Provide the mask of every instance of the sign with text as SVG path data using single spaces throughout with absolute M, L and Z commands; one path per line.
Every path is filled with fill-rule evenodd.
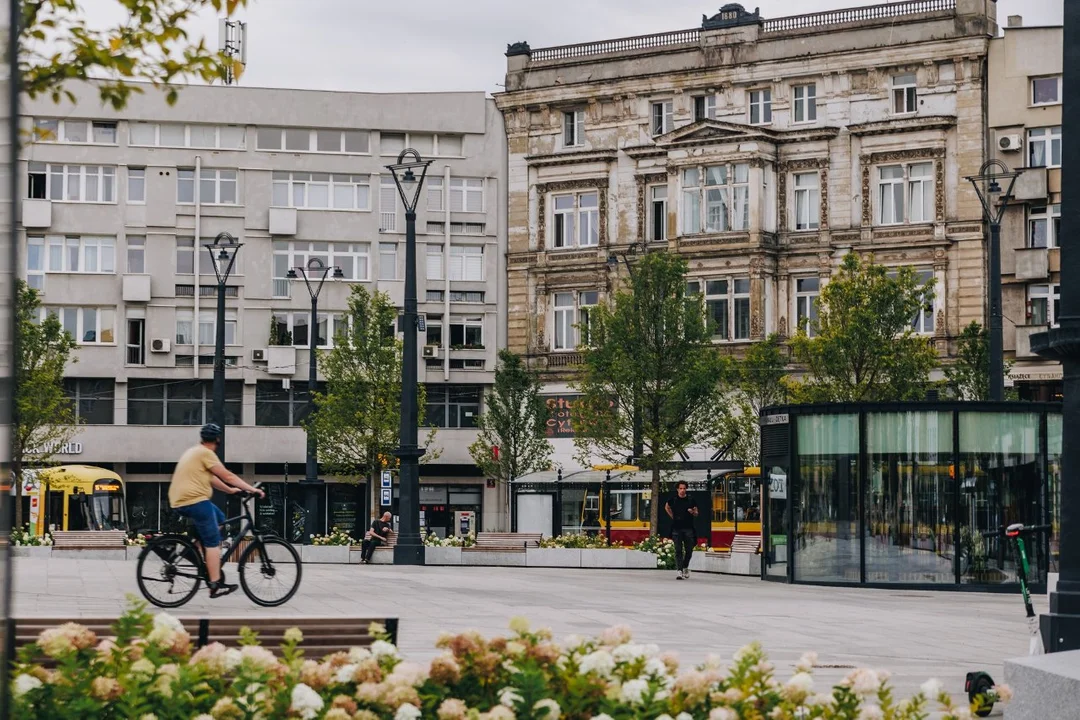
M 388 507 L 391 505 L 392 489 L 381 489 L 381 505 L 384 507 Z
M 53 442 L 36 448 L 29 449 L 26 454 L 43 454 L 66 455 L 78 455 L 83 453 L 83 444 L 79 442 L 57 443 Z
M 546 437 L 551 438 L 571 438 L 576 435 L 573 427 L 574 411 L 583 396 L 579 394 L 560 394 L 543 397 L 549 412 L 549 416 L 546 425 Z M 614 407 L 614 401 L 610 404 Z
M 392 487 L 392 476 L 390 471 L 384 470 L 381 474 L 381 488 L 385 489 Z

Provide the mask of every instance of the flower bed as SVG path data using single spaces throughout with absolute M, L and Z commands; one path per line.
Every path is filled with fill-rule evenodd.
M 31 532 L 29 524 L 26 524 L 22 530 L 12 530 L 10 536 L 12 545 L 16 547 L 33 547 L 50 546 L 54 543 L 51 535 L 47 530 L 43 536 L 38 536 Z
M 625 548 L 620 542 L 616 541 L 608 545 L 605 535 L 566 534 L 548 538 L 543 538 L 540 542 L 540 548 L 598 549 Z
M 215 642 L 192 654 L 190 637 L 176 620 L 165 614 L 150 616 L 137 604 L 114 627 L 116 638 L 102 639 L 72 622 L 42 633 L 37 644 L 23 649 L 13 673 L 14 717 L 50 719 L 235 720 L 254 718 L 299 718 L 303 720 L 559 720 L 630 720 L 637 717 L 664 720 L 850 720 L 862 719 L 926 720 L 933 704 L 941 704 L 945 720 L 970 718 L 969 708 L 954 708 L 938 682 L 929 681 L 913 699 L 894 700 L 885 674 L 865 669 L 853 670 L 841 683 L 822 692 L 814 691 L 813 654 L 804 655 L 794 676 L 781 685 L 761 648 L 755 644 L 737 651 L 728 669 L 715 656 L 699 667 L 680 672 L 676 657 L 653 646 L 633 643 L 628 628 L 610 628 L 597 639 L 569 638 L 560 646 L 552 641 L 550 631 L 530 629 L 525 618 L 512 619 L 510 637 L 486 639 L 474 632 L 441 636 L 436 645 L 446 651 L 426 668 L 402 661 L 383 629 L 373 625 L 373 646 L 314 660 L 302 656 L 300 630 L 285 630 L 279 657 L 259 645 L 252 632 L 243 633 L 241 649 L 228 649 Z M 30 660 L 43 653 L 54 661 L 57 669 L 48 671 Z M 1009 691 L 1003 685 L 994 691 L 995 702 L 1008 701 Z
M 470 533 L 463 538 L 455 536 L 449 536 L 442 539 L 432 531 L 423 537 L 423 544 L 428 547 L 470 547 L 474 546 L 476 541 L 475 534 Z
M 671 539 L 653 535 L 635 544 L 632 548 L 643 551 L 654 553 L 657 558 L 657 569 L 676 569 L 674 543 Z M 693 548 L 695 552 L 705 552 L 708 548 L 702 543 Z
M 144 547 L 147 543 L 148 537 L 144 534 L 138 533 L 140 534 L 131 534 L 126 539 L 126 545 L 130 547 Z
M 329 535 L 310 535 L 311 545 L 322 546 L 352 546 L 359 543 L 347 533 L 334 527 Z

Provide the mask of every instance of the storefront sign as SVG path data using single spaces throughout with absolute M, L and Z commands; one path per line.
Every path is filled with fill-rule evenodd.
M 547 421 L 546 436 L 550 438 L 571 438 L 575 436 L 573 425 L 574 410 L 578 405 L 583 396 L 579 394 L 571 395 L 554 395 L 545 397 L 545 402 L 549 411 L 549 417 Z M 615 403 L 611 402 L 611 407 L 615 407 Z
M 1060 367 L 1056 369 L 1049 369 L 1046 371 L 1011 371 L 1008 376 L 1012 381 L 1055 381 L 1063 379 L 1063 372 Z
M 392 476 L 390 471 L 384 470 L 381 474 L 381 488 L 392 488 Z
M 381 489 L 381 505 L 384 507 L 389 507 L 391 504 L 392 489 Z
M 787 479 L 785 475 L 770 474 L 769 479 L 769 497 L 772 499 L 787 499 Z
M 83 453 L 83 444 L 80 442 L 69 442 L 67 443 L 48 443 L 39 447 L 27 450 L 27 454 L 79 455 Z
M 776 425 L 784 425 L 789 424 L 789 416 L 786 412 L 781 414 L 777 414 L 767 415 L 765 419 L 765 425 L 769 426 Z

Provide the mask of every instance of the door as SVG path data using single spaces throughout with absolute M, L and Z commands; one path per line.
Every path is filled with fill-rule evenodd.
M 518 494 L 517 499 L 517 533 L 542 533 L 545 538 L 551 536 L 553 527 L 553 496 L 549 494 Z

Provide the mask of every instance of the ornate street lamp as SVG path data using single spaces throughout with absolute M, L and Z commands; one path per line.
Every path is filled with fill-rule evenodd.
M 220 232 L 212 242 L 204 244 L 210 255 L 212 265 L 217 281 L 217 301 L 215 350 L 213 380 L 213 421 L 222 428 L 222 434 L 217 446 L 217 455 L 224 463 L 225 457 L 225 308 L 226 283 L 233 269 L 238 252 L 242 245 L 236 238 L 227 232 Z
M 431 160 L 423 160 L 415 149 L 406 149 L 399 154 L 396 164 L 385 166 L 391 171 L 405 209 L 406 232 L 405 283 L 404 311 L 401 330 L 404 336 L 401 396 L 401 413 L 399 429 L 399 447 L 394 453 L 400 461 L 399 484 L 399 509 L 400 523 L 398 539 L 394 551 L 394 563 L 404 565 L 423 565 L 425 560 L 423 543 L 419 533 L 419 458 L 426 452 L 418 443 L 417 375 L 418 371 L 417 344 L 418 325 L 416 275 L 416 208 Z

